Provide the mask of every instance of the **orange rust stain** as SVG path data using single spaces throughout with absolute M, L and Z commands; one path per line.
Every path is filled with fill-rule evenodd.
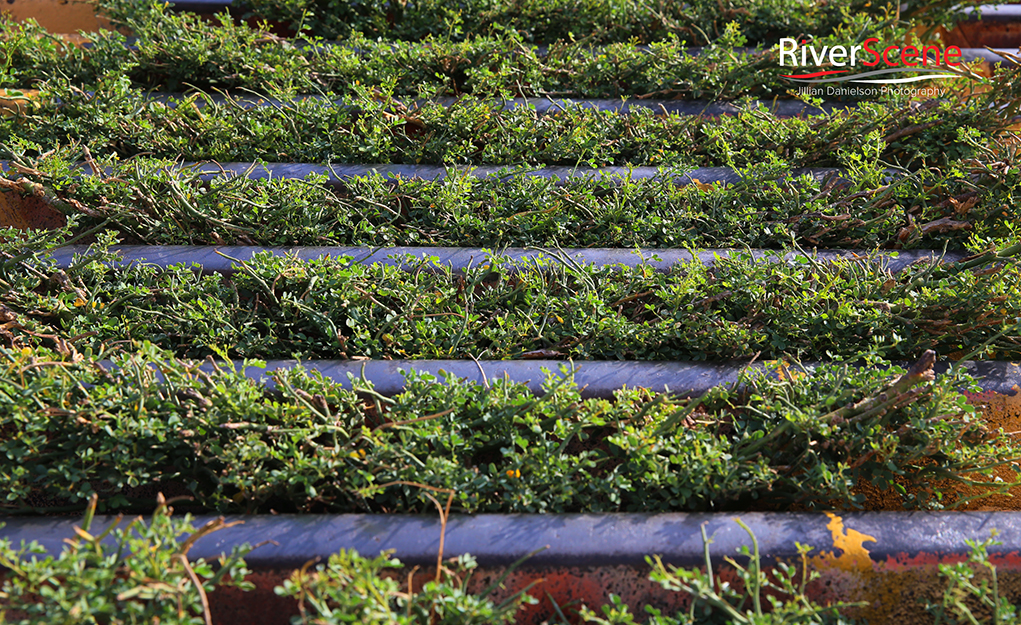
M 794 381 L 807 378 L 807 374 L 802 371 L 791 369 L 785 361 L 779 361 L 779 367 L 777 373 L 778 379 L 785 381 Z
M 66 224 L 65 216 L 41 198 L 33 196 L 23 196 L 15 191 L 0 191 L 0 228 L 15 228 L 19 230 L 28 230 L 33 229 L 42 230 L 58 228 Z
M 824 600 L 867 601 L 869 605 L 854 614 L 871 622 L 900 622 L 904 625 L 928 622 L 918 614 L 917 602 L 938 600 L 946 583 L 936 572 L 938 565 L 961 562 L 966 559 L 965 553 L 951 554 L 921 553 L 890 556 L 879 562 L 872 562 L 864 544 L 873 538 L 844 527 L 842 519 L 831 514 L 827 527 L 832 534 L 834 548 L 844 552 L 839 556 L 827 551 L 812 559 L 814 568 L 822 573 L 825 585 L 813 583 L 811 588 L 818 598 Z M 991 433 L 1002 429 L 1008 436 L 1008 441 L 1021 457 L 1021 388 L 1015 386 L 1011 395 L 988 392 L 967 395 L 969 402 L 980 408 L 982 421 Z M 1021 487 L 1015 487 L 1013 498 L 1009 492 L 973 501 L 959 507 L 963 510 L 1021 510 Z M 866 510 L 902 510 L 901 499 L 892 489 L 882 491 L 866 482 L 856 490 L 866 495 Z M 1008 594 L 1021 591 L 1021 554 L 1011 553 L 993 556 L 997 566 L 1002 567 L 1003 577 L 1001 588 L 1010 590 Z M 928 487 L 944 493 L 944 503 L 950 505 L 963 498 L 979 494 L 979 487 L 970 487 L 948 480 L 930 483 Z M 996 476 L 1007 482 L 1017 481 L 1018 475 L 1010 465 L 996 468 L 991 476 L 969 476 L 981 481 L 992 481 Z M 910 491 L 920 486 L 903 483 Z
M 607 589 L 598 584 L 591 576 L 580 576 L 567 571 L 541 571 L 541 581 L 528 592 L 540 601 L 535 605 L 523 605 L 515 617 L 520 622 L 536 622 L 540 619 L 545 620 L 552 617 L 558 608 L 572 621 L 574 610 L 583 605 L 598 606 L 607 602 Z
M 0 196 L 0 227 L 10 227 L 22 230 L 33 229 L 51 229 L 63 226 L 66 222 L 65 217 L 44 200 L 34 196 L 23 196 L 15 191 L 1 191 Z
M 32 18 L 51 33 L 75 33 L 79 31 L 95 31 L 105 28 L 110 28 L 110 21 L 97 16 L 92 4 L 84 2 L 72 2 L 68 0 L 8 0 L 3 6 L 3 11 L 10 14 L 15 20 L 23 22 Z
M 975 393 L 964 392 L 970 403 L 980 408 L 982 422 L 991 433 L 1001 430 L 1007 434 L 1009 443 L 1013 445 L 1017 455 L 1021 457 L 1021 389 L 1015 384 L 1012 394 L 1002 394 L 990 391 Z M 1003 493 L 994 494 L 958 505 L 954 509 L 969 511 L 1021 511 L 1021 487 L 1016 487 Z M 892 489 L 881 490 L 868 482 L 862 482 L 855 488 L 855 492 L 866 496 L 863 509 L 869 511 L 902 510 L 901 497 Z M 984 487 L 969 486 L 953 480 L 941 480 L 930 482 L 929 488 L 944 493 L 943 503 L 949 507 L 957 501 L 981 494 Z M 1005 483 L 1015 482 L 1019 477 L 1013 463 L 993 468 L 992 475 L 977 475 L 967 476 L 977 481 L 988 482 L 998 479 Z M 910 492 L 918 492 L 920 486 L 901 480 L 897 481 Z
M 1013 446 L 1017 455 L 1021 456 L 1021 389 L 1016 385 L 1012 388 L 1013 394 L 1001 394 L 990 391 L 978 393 L 965 393 L 970 403 L 981 406 L 983 422 L 992 433 L 1001 429 L 1008 434 L 1008 439 Z M 1021 510 L 1021 487 L 1016 487 L 1003 494 L 997 494 L 970 502 L 958 508 L 964 510 L 988 511 L 1003 510 Z M 975 480 L 990 481 L 997 478 L 1006 483 L 1017 481 L 1019 475 L 1014 469 L 1014 465 L 995 467 L 991 476 L 974 476 Z M 947 486 L 946 491 L 964 497 L 980 494 L 979 488 L 953 483 Z
M 910 571 L 923 567 L 936 567 L 940 564 L 953 564 L 964 562 L 967 558 L 965 554 L 948 554 L 941 556 L 937 554 L 925 552 L 921 552 L 913 554 L 902 553 L 895 555 L 888 556 L 886 561 L 880 563 L 880 568 L 884 571 L 891 573 L 898 573 Z

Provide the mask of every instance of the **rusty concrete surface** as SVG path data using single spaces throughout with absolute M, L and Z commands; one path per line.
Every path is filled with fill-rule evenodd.
M 951 35 L 954 44 L 958 44 L 962 47 L 973 48 L 987 47 L 1012 49 L 1016 51 L 1021 44 L 1021 20 L 1017 21 L 988 22 L 984 20 L 976 22 L 966 22 L 960 23 Z
M 0 6 L 0 10 L 23 22 L 32 18 L 51 33 L 72 34 L 81 31 L 91 32 L 111 27 L 109 21 L 97 16 L 92 5 L 85 2 L 66 0 L 5 0 Z
M 0 194 L 0 227 L 10 227 L 22 230 L 35 229 L 54 229 L 66 225 L 66 219 L 64 215 L 53 207 L 42 198 L 34 195 L 25 195 L 15 190 L 2 190 Z

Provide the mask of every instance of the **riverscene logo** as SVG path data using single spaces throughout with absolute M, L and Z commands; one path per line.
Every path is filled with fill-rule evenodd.
M 865 40 L 862 45 L 849 46 L 822 46 L 821 50 L 804 39 L 800 43 L 791 37 L 780 39 L 779 58 L 780 66 L 795 68 L 809 66 L 819 67 L 827 63 L 834 68 L 842 68 L 803 73 L 793 73 L 781 76 L 795 82 L 811 85 L 846 82 L 885 85 L 908 83 L 938 79 L 960 78 L 961 74 L 940 67 L 944 65 L 951 67 L 960 67 L 961 49 L 956 46 L 942 47 L 935 45 L 928 45 L 924 47 L 891 45 L 884 48 L 876 45 L 880 40 L 874 37 Z M 880 77 L 903 73 L 915 74 L 907 77 Z

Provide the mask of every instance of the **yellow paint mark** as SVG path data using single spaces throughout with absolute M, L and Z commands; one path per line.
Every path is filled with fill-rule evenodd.
M 794 381 L 808 377 L 804 372 L 792 369 L 787 361 L 781 359 L 779 360 L 769 360 L 764 363 L 769 367 L 776 367 L 776 375 L 778 380 L 783 381 Z
M 694 186 L 696 186 L 700 191 L 707 192 L 711 191 L 713 188 L 713 184 L 709 184 L 701 182 L 698 178 L 692 178 L 691 180 Z
M 853 613 L 854 617 L 877 623 L 891 622 L 890 616 L 902 605 L 899 600 L 904 590 L 901 578 L 883 570 L 882 565 L 875 567 L 868 550 L 864 546 L 864 542 L 877 542 L 876 538 L 845 527 L 842 518 L 827 511 L 828 521 L 827 528 L 831 533 L 834 551 L 823 551 L 812 559 L 812 566 L 827 579 L 835 598 L 846 601 L 863 601 L 867 604 Z M 835 550 L 841 550 L 841 554 L 837 555 Z
M 865 541 L 878 542 L 875 538 L 852 529 L 845 530 L 842 518 L 830 512 L 825 513 L 831 519 L 826 528 L 831 531 L 834 548 L 839 549 L 843 552 L 839 557 L 833 552 L 823 552 L 815 558 L 816 564 L 822 566 L 838 567 L 846 571 L 872 571 L 873 564 L 868 551 L 862 546 Z

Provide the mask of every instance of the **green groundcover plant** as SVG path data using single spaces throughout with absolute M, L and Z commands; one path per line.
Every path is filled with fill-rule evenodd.
M 236 265 L 234 276 L 200 275 L 182 264 L 164 269 L 140 263 L 115 268 L 116 254 L 101 251 L 112 241 L 107 233 L 91 253 L 61 271 L 37 249 L 61 240 L 61 233 L 41 233 L 27 243 L 8 230 L 7 259 L 0 269 L 0 300 L 11 329 L 25 345 L 53 345 L 51 336 L 96 348 L 146 338 L 182 356 L 199 358 L 220 353 L 242 358 L 521 358 L 539 353 L 554 358 L 641 360 L 722 360 L 755 356 L 824 359 L 874 352 L 889 358 L 911 358 L 929 348 L 944 356 L 975 352 L 978 357 L 1017 358 L 1021 345 L 1016 324 L 1021 312 L 1015 293 L 1021 279 L 1014 257 L 1019 244 L 953 264 L 921 261 L 894 275 L 880 261 L 851 258 L 822 263 L 801 252 L 792 260 L 757 261 L 747 254 L 717 259 L 715 264 L 687 263 L 661 274 L 648 266 L 583 266 L 555 253 L 530 264 L 513 266 L 499 256 L 459 274 L 428 259 L 406 259 L 406 267 L 352 264 L 349 258 L 325 258 L 306 262 L 262 252 Z
M 80 509 L 81 502 L 98 493 L 106 510 L 150 510 L 155 490 L 175 489 L 194 497 L 191 509 L 226 512 L 427 512 L 431 505 L 420 496 L 421 487 L 450 491 L 455 512 L 578 512 L 782 509 L 796 503 L 809 508 L 854 507 L 864 500 L 857 487 L 868 482 L 899 495 L 905 507 L 937 508 L 967 501 L 949 489 L 955 483 L 975 487 L 979 496 L 1004 491 L 1015 484 L 981 477 L 997 467 L 1016 464 L 1018 455 L 1007 434 L 990 431 L 957 388 L 971 388 L 972 381 L 955 373 L 934 380 L 932 351 L 906 371 L 880 360 L 823 365 L 812 371 L 746 372 L 736 388 L 719 387 L 696 400 L 623 387 L 613 399 L 584 399 L 569 375 L 547 379 L 544 396 L 532 396 L 525 384 L 494 378 L 484 385 L 409 371 L 403 393 L 385 398 L 356 376 L 350 389 L 301 368 L 272 372 L 275 388 L 269 389 L 223 365 L 199 370 L 200 362 L 179 360 L 147 343 L 129 351 L 77 352 L 69 341 L 60 343 L 61 351 L 0 348 L 0 484 L 7 513 L 41 513 Z
M 426 582 L 420 592 L 401 591 L 399 582 L 392 577 L 381 577 L 381 573 L 392 573 L 403 568 L 400 562 L 384 553 L 373 559 L 361 557 L 354 550 L 343 550 L 318 566 L 310 573 L 300 569 L 274 591 L 279 595 L 299 600 L 300 615 L 291 621 L 297 625 L 339 625 L 352 622 L 353 616 L 360 623 L 384 625 L 481 625 L 514 623 L 514 615 L 523 603 L 535 604 L 535 599 L 525 593 L 531 585 L 498 603 L 486 598 L 506 579 L 502 576 L 478 595 L 466 590 L 477 561 L 468 554 L 449 559 L 435 580 Z
M 811 546 L 796 544 L 801 560 L 796 563 L 778 562 L 775 568 L 764 571 L 757 538 L 750 528 L 736 517 L 735 522 L 748 533 L 753 547 L 743 546 L 738 551 L 748 561 L 743 566 L 728 555 L 724 560 L 734 571 L 740 583 L 732 584 L 715 578 L 709 551 L 711 540 L 701 528 L 705 557 L 705 569 L 684 569 L 665 565 L 658 556 L 645 558 L 652 570 L 649 578 L 667 589 L 687 594 L 691 599 L 688 611 L 672 617 L 651 606 L 645 606 L 646 618 L 637 617 L 618 596 L 611 594 L 610 601 L 597 612 L 584 606 L 580 614 L 583 622 L 601 625 L 632 625 L 638 622 L 647 622 L 653 625 L 683 625 L 721 622 L 738 625 L 765 625 L 795 623 L 849 625 L 856 622 L 847 613 L 866 604 L 840 601 L 822 606 L 806 595 L 807 584 L 819 578 L 821 574 L 809 568 L 807 556 L 812 550 Z M 962 569 L 970 571 L 967 564 Z
M 208 595 L 221 586 L 235 586 L 248 592 L 256 587 L 244 578 L 250 573 L 243 558 L 253 548 L 246 544 L 234 548 L 231 554 L 221 556 L 218 562 L 189 561 L 188 552 L 195 541 L 214 532 L 227 529 L 243 521 L 226 522 L 221 517 L 196 530 L 188 518 L 171 518 L 172 510 L 161 501 L 148 525 L 140 516 L 124 526 L 120 518 L 101 533 L 90 533 L 97 502 L 92 498 L 83 523 L 58 556 L 40 556 L 45 552 L 36 542 L 16 548 L 8 539 L 0 539 L 0 561 L 7 569 L 0 591 L 0 618 L 11 617 L 3 622 L 65 624 L 209 625 L 211 618 Z M 343 550 L 322 564 L 301 568 L 274 590 L 279 596 L 295 598 L 301 613 L 291 621 L 297 624 L 322 625 L 333 623 L 475 625 L 510 623 L 520 603 L 533 600 L 522 592 L 497 604 L 485 598 L 492 590 L 474 595 L 464 590 L 476 561 L 467 554 L 454 559 L 435 581 L 428 582 L 420 592 L 401 592 L 397 581 L 380 575 L 401 568 L 400 562 L 383 554 L 374 558 L 360 557 L 356 552 Z
M 141 154 L 183 160 L 436 164 L 605 166 L 614 165 L 767 167 L 778 170 L 839 165 L 855 154 L 866 162 L 878 159 L 896 168 L 953 167 L 968 159 L 998 156 L 992 147 L 1010 123 L 1010 114 L 1017 106 L 1018 81 L 1011 82 L 1012 73 L 1000 73 L 985 92 L 962 102 L 932 99 L 922 104 L 905 100 L 860 104 L 857 108 L 809 118 L 777 118 L 762 107 L 750 107 L 741 114 L 709 120 L 700 116 L 658 115 L 647 109 L 627 114 L 572 107 L 554 115 L 539 115 L 534 110 L 467 98 L 448 108 L 434 103 L 411 109 L 363 91 L 354 108 L 304 100 L 281 107 L 247 107 L 217 104 L 197 96 L 170 103 L 146 99 L 123 80 L 112 81 L 91 95 L 65 80 L 51 80 L 44 98 L 25 107 L 25 112 L 0 119 L 0 142 L 6 154 L 14 154 L 18 145 L 33 145 L 43 152 L 71 143 L 94 146 L 99 157 L 112 153 L 124 158 Z
M 516 32 L 478 33 L 463 41 L 434 37 L 421 42 L 391 42 L 356 34 L 335 43 L 281 39 L 258 28 L 234 24 L 227 18 L 210 22 L 188 14 L 173 14 L 162 3 L 150 4 L 129 25 L 140 39 L 130 41 L 116 30 L 89 33 L 90 46 L 81 47 L 59 39 L 33 23 L 20 24 L 5 16 L 0 41 L 0 56 L 7 84 L 34 88 L 39 81 L 63 77 L 84 90 L 120 77 L 141 88 L 169 91 L 199 89 L 285 96 L 301 93 L 341 97 L 355 95 L 357 85 L 375 89 L 391 85 L 395 95 L 407 97 L 456 96 L 468 93 L 481 97 L 562 97 L 615 98 L 627 95 L 669 99 L 735 99 L 742 96 L 792 98 L 794 84 L 780 77 L 788 72 L 779 66 L 775 41 L 759 49 L 747 48 L 747 40 L 737 22 L 729 24 L 707 45 L 692 48 L 689 40 L 669 37 L 641 47 L 630 41 L 597 47 L 581 42 L 539 47 L 527 43 Z M 861 44 L 869 35 L 896 42 L 905 39 L 906 28 L 891 19 L 877 20 L 864 16 L 849 17 L 835 34 L 818 39 L 820 45 Z
M 597 270 L 556 260 L 539 270 L 511 271 L 501 260 L 459 276 L 422 264 L 414 271 L 259 257 L 241 264 L 235 277 L 197 276 L 190 269 L 108 268 L 104 251 L 62 273 L 32 252 L 72 235 L 69 229 L 52 235 L 4 235 L 0 288 L 0 484 L 7 512 L 68 511 L 92 500 L 83 527 L 59 559 L 25 558 L 37 549 L 0 542 L 3 606 L 35 622 L 126 622 L 199 623 L 209 620 L 205 593 L 224 583 L 245 587 L 244 547 L 214 564 L 186 560 L 193 539 L 229 525 L 219 521 L 198 530 L 171 519 L 162 502 L 152 520 L 96 536 L 88 533 L 99 493 L 107 510 L 152 509 L 152 489 L 167 486 L 191 493 L 195 510 L 425 512 L 420 486 L 453 490 L 458 511 L 697 510 L 855 507 L 863 482 L 896 490 L 909 508 L 954 504 L 941 479 L 1001 492 L 1011 485 L 979 477 L 1018 459 L 1005 433 L 988 431 L 957 389 L 971 382 L 960 374 L 932 380 L 933 351 L 1017 358 L 1018 278 L 1012 247 L 955 266 L 919 265 L 897 276 L 863 263 L 756 264 L 745 258 L 658 275 L 648 268 Z M 253 6 L 260 14 L 309 24 L 325 35 L 351 37 L 339 47 L 307 47 L 226 22 L 206 26 L 148 3 L 120 16 L 144 38 L 134 50 L 115 32 L 95 37 L 91 50 L 70 49 L 33 26 L 4 28 L 0 85 L 43 86 L 43 99 L 0 123 L 4 154 L 37 156 L 72 142 L 93 145 L 98 156 L 336 162 L 728 165 L 765 178 L 798 165 L 840 165 L 869 174 L 834 203 L 777 217 L 775 246 L 790 235 L 868 245 L 962 242 L 956 225 L 926 227 L 943 219 L 970 224 L 973 249 L 1010 239 L 1011 168 L 990 145 L 1016 110 L 1017 74 L 1000 73 L 988 93 L 958 102 L 886 102 L 820 118 L 781 121 L 757 109 L 720 121 L 572 111 L 556 116 L 501 110 L 483 98 L 546 95 L 724 98 L 786 96 L 773 51 L 733 52 L 729 48 L 811 30 L 837 38 L 907 29 L 888 8 L 847 1 L 784 17 L 775 2 L 642 4 L 591 2 L 579 16 L 561 2 L 474 3 L 459 15 L 443 4 L 335 5 L 265 1 Z M 457 208 L 498 192 L 507 215 L 541 181 L 494 191 L 496 182 L 405 182 L 393 189 L 371 178 L 325 200 L 317 181 L 197 185 L 194 179 L 159 176 L 143 161 L 127 181 L 71 182 L 66 161 L 55 170 L 30 172 L 64 204 L 91 219 L 74 234 L 109 225 L 140 241 L 153 241 L 176 218 L 203 224 L 212 242 L 264 228 L 260 205 L 291 212 L 273 193 L 296 189 L 285 202 L 352 202 L 363 211 L 334 211 L 337 241 L 363 242 L 367 233 L 432 243 L 451 221 L 481 246 L 508 244 L 492 219 Z M 809 372 L 744 376 L 742 385 L 687 399 L 623 388 L 612 401 L 584 399 L 572 381 L 549 380 L 542 398 L 504 379 L 482 386 L 410 373 L 405 393 L 388 399 L 357 378 L 351 390 L 300 370 L 277 373 L 271 390 L 218 367 L 206 372 L 180 356 L 518 357 L 534 350 L 561 356 L 610 358 L 865 357 L 864 368 L 837 362 Z M 466 593 L 459 579 L 442 579 L 415 595 L 377 577 L 397 562 L 343 552 L 315 570 L 299 572 L 277 592 L 300 600 L 303 622 L 476 622 L 509 622 L 523 595 L 498 605 Z M 764 583 L 757 551 L 744 573 L 745 595 L 717 586 L 710 573 L 655 568 L 654 579 L 697 598 L 688 616 L 651 615 L 659 622 L 769 622 L 756 593 Z M 998 593 L 986 543 L 974 543 L 972 564 L 991 572 L 992 583 L 976 582 L 968 566 L 945 567 L 952 586 L 931 612 L 946 621 L 976 622 L 964 594 L 1006 619 L 1014 613 Z M 339 95 L 357 108 L 310 103 L 252 109 L 195 98 L 164 104 L 143 99 L 147 88 L 189 88 Z M 583 182 L 544 191 L 582 215 L 612 191 L 619 206 L 664 190 L 659 180 L 616 188 Z M 662 231 L 717 220 L 710 208 L 744 203 L 748 190 L 691 186 L 674 197 L 703 210 L 687 223 L 645 221 Z M 808 603 L 790 570 L 780 567 L 778 589 L 799 599 L 773 612 L 808 622 L 841 622 L 838 611 Z M 834 229 L 788 218 L 841 209 L 859 198 L 875 212 Z M 788 207 L 831 197 L 806 181 L 807 191 L 783 183 L 757 192 Z M 907 17 L 944 22 L 960 2 L 904 6 Z M 401 105 L 396 96 L 475 95 L 452 107 Z M 594 52 L 585 46 L 630 38 L 639 29 L 658 41 L 646 52 L 630 42 Z M 560 242 L 565 225 L 540 224 L 523 244 Z M 583 28 L 591 37 L 541 53 L 529 43 L 566 38 Z M 589 622 L 633 623 L 619 601 Z M 416 215 L 434 195 L 448 200 L 431 223 Z M 120 206 L 147 196 L 149 212 L 130 220 Z M 251 188 L 262 191 L 253 218 L 236 198 Z M 913 170 L 895 183 L 882 180 L 878 163 Z M 622 244 L 643 245 L 661 235 L 620 233 Z M 888 367 L 885 357 L 923 358 L 908 370 Z M 910 218 L 887 216 L 889 198 L 905 204 Z M 685 41 L 712 46 L 699 58 L 684 55 Z M 424 43 L 394 44 L 376 39 L 437 37 Z M 611 233 L 627 215 L 593 223 Z M 726 23 L 734 17 L 751 21 L 745 33 Z M 309 219 L 295 236 L 310 236 L 319 224 Z M 872 14 L 849 19 L 849 8 Z
M 678 37 L 702 45 L 721 35 L 733 20 L 743 23 L 752 42 L 771 44 L 781 37 L 810 34 L 818 37 L 831 34 L 846 22 L 850 14 L 879 21 L 903 19 L 907 24 L 950 27 L 962 17 L 961 9 L 974 3 L 957 0 L 899 3 L 857 0 L 779 2 L 775 0 L 701 0 L 686 3 L 638 2 L 631 0 L 588 0 L 582 3 L 570 3 L 563 0 L 471 0 L 454 6 L 433 0 L 390 4 L 379 0 L 355 4 L 328 0 L 249 0 L 249 16 L 285 21 L 297 32 L 328 38 L 344 38 L 359 32 L 373 38 L 415 40 L 431 37 L 460 40 L 471 34 L 511 32 L 529 42 L 580 41 L 585 43 L 622 42 L 650 42 L 669 37 Z M 138 31 L 152 11 L 152 3 L 100 0 L 95 4 L 117 23 Z
M 303 26 L 318 35 L 335 38 L 346 36 L 354 31 L 395 39 L 415 40 L 427 36 L 463 37 L 468 33 L 512 31 L 533 42 L 550 42 L 577 39 L 592 43 L 637 40 L 645 43 L 674 35 L 698 44 L 719 35 L 733 19 L 745 23 L 751 41 L 772 43 L 779 37 L 797 33 L 827 34 L 836 28 L 848 13 L 866 13 L 882 20 L 890 9 L 881 2 L 871 3 L 860 0 L 821 4 L 812 2 L 787 3 L 754 1 L 673 3 L 667 2 L 636 2 L 632 0 L 592 0 L 582 3 L 572 3 L 561 0 L 475 0 L 455 6 L 429 0 L 393 6 L 380 2 L 353 5 L 327 0 L 256 0 L 251 4 L 253 13 L 261 17 L 286 20 L 295 26 Z
M 801 561 L 794 563 L 780 562 L 769 570 L 764 569 L 757 538 L 739 518 L 734 521 L 749 534 L 752 547 L 742 546 L 739 551 L 745 561 L 744 565 L 729 557 L 724 559 L 733 569 L 740 584 L 733 585 L 715 577 L 707 546 L 711 541 L 703 529 L 703 542 L 706 546 L 704 569 L 683 569 L 666 565 L 657 557 L 646 558 L 652 569 L 650 578 L 669 590 L 685 593 L 692 598 L 688 611 L 672 617 L 650 606 L 645 607 L 645 615 L 638 617 L 615 594 L 598 612 L 583 606 L 580 614 L 584 622 L 599 625 L 633 625 L 641 621 L 656 625 L 688 625 L 724 622 L 743 625 L 763 625 L 801 623 L 837 625 L 868 622 L 854 616 L 867 602 L 850 603 L 842 601 L 820 605 L 806 594 L 807 583 L 819 578 L 819 573 L 810 569 L 807 557 L 813 547 L 796 543 Z M 990 560 L 989 547 L 1003 544 L 996 540 L 997 530 L 992 529 L 990 538 L 981 541 L 965 539 L 970 551 L 965 561 L 953 565 L 939 564 L 939 575 L 947 581 L 941 597 L 926 598 L 918 607 L 917 616 L 932 617 L 937 625 L 1018 623 L 1018 608 L 998 587 L 997 568 Z
M 740 17 L 755 8 L 712 8 L 713 21 L 699 17 L 695 33 L 644 31 L 642 46 L 629 36 L 604 46 L 593 45 L 593 40 L 562 41 L 549 46 L 534 46 L 528 34 L 516 29 L 470 29 L 471 36 L 461 37 L 451 32 L 411 42 L 392 41 L 356 31 L 329 45 L 318 38 L 289 40 L 270 34 L 265 28 L 233 23 L 229 18 L 207 21 L 187 13 L 173 14 L 163 2 L 131 2 L 119 18 L 139 39 L 130 41 L 118 31 L 91 33 L 88 48 L 66 43 L 33 24 L 22 25 L 5 18 L 0 50 L 7 82 L 24 88 L 41 81 L 60 76 L 85 89 L 121 76 L 140 88 L 169 90 L 204 89 L 267 93 L 288 97 L 296 92 L 350 97 L 359 85 L 379 89 L 391 85 L 395 95 L 417 97 L 471 93 L 479 97 L 530 97 L 564 96 L 614 98 L 624 96 L 691 99 L 732 100 L 744 96 L 764 98 L 797 98 L 796 84 L 781 77 L 790 72 L 779 65 L 778 37 L 811 37 L 815 46 L 861 45 L 871 36 L 885 42 L 911 41 L 920 46 L 940 42 L 931 32 L 965 2 L 920 3 L 899 13 L 895 4 L 875 2 L 869 11 L 851 12 L 845 2 L 809 3 L 812 8 L 801 11 L 774 0 L 750 3 L 781 18 L 764 40 L 755 22 Z M 820 29 L 806 23 L 823 16 L 832 23 Z M 703 13 L 716 2 L 702 2 L 694 10 Z M 684 13 L 692 3 L 671 4 Z M 412 3 L 390 3 L 390 7 L 415 7 Z M 810 66 L 814 70 L 832 68 L 825 64 Z M 726 16 L 737 11 L 736 20 Z
M 17 153 L 19 165 L 1 184 L 15 192 L 38 194 L 80 222 L 75 235 L 104 224 L 128 244 L 441 246 L 502 247 L 730 247 L 779 248 L 790 243 L 827 248 L 912 248 L 980 250 L 1003 245 L 1017 233 L 1021 170 L 1012 151 L 1005 146 L 999 159 L 988 156 L 947 168 L 932 167 L 889 178 L 875 154 L 847 153 L 840 158 L 846 170 L 842 179 L 793 178 L 772 168 L 746 168 L 741 183 L 676 185 L 669 168 L 653 180 L 618 176 L 597 180 L 578 177 L 564 181 L 528 176 L 528 170 L 511 170 L 501 179 L 476 177 L 451 167 L 444 180 L 367 176 L 348 179 L 340 190 L 324 186 L 325 177 L 257 179 L 224 176 L 207 183 L 195 170 L 176 168 L 171 161 L 140 157 L 125 161 L 105 159 L 95 164 L 103 175 L 87 175 L 76 165 L 85 157 L 82 149 L 66 148 L 40 159 L 24 159 L 24 148 Z
M 6 622 L 64 624 L 68 625 L 89 623 L 201 625 L 209 615 L 207 594 L 220 586 L 236 586 L 249 591 L 254 586 L 244 578 L 249 573 L 242 558 L 251 550 L 248 545 L 237 547 L 214 563 L 201 560 L 189 562 L 188 553 L 193 542 L 201 537 L 236 524 L 224 522 L 222 517 L 196 530 L 187 519 L 172 519 L 162 500 L 148 524 L 140 517 L 122 525 L 121 518 L 101 532 L 90 534 L 97 501 L 92 498 L 83 521 L 58 556 L 42 556 L 46 551 L 35 542 L 14 546 L 8 538 L 0 539 L 0 562 L 5 568 L 0 594 L 0 617 Z

